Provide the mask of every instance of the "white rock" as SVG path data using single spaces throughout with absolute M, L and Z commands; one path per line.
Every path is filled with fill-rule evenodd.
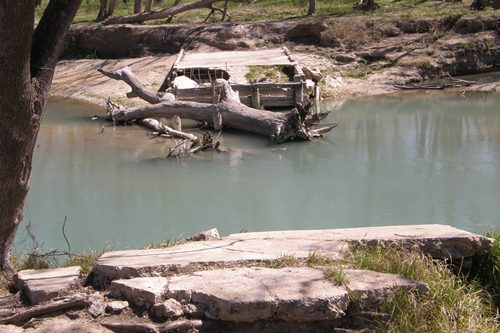
M 163 318 L 169 318 L 167 319 L 183 316 L 183 307 L 179 302 L 174 299 L 167 299 L 166 301 L 162 303 L 158 303 L 153 306 L 152 311 L 156 317 Z
M 197 88 L 198 86 L 198 84 L 196 82 L 185 76 L 178 76 L 173 80 L 172 85 L 174 88 L 175 89 L 186 89 Z
M 188 241 L 197 241 L 216 240 L 221 240 L 218 230 L 215 228 L 199 233 L 198 233 L 186 239 Z
M 126 301 L 112 301 L 107 304 L 105 309 L 106 313 L 117 314 L 119 314 L 129 306 L 129 303 Z

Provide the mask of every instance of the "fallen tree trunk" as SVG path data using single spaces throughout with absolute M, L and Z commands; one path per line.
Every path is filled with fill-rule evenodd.
M 223 83 L 219 103 L 215 104 L 177 101 L 172 101 L 172 94 L 167 98 L 146 90 L 135 78 L 129 69 L 125 68 L 111 73 L 100 68 L 101 73 L 111 78 L 125 81 L 132 89 L 133 95 L 141 97 L 154 105 L 128 109 L 117 107 L 108 102 L 108 117 L 115 122 L 124 122 L 148 118 L 171 118 L 176 116 L 193 120 L 204 123 L 218 130 L 225 127 L 246 131 L 267 136 L 278 143 L 297 138 L 309 140 L 320 137 L 325 133 L 336 127 L 336 123 L 322 128 L 315 129 L 311 128 L 326 116 L 325 114 L 317 115 L 310 115 L 309 111 L 312 105 L 308 104 L 304 107 L 300 107 L 289 112 L 274 112 L 251 108 L 241 103 L 237 92 L 235 92 L 227 82 Z
M 224 83 L 221 93 L 221 101 L 216 104 L 176 101 L 167 101 L 152 105 L 130 109 L 108 110 L 108 115 L 114 122 L 124 122 L 137 119 L 166 117 L 170 118 L 176 115 L 182 118 L 186 118 L 205 123 L 212 127 L 220 128 L 221 126 L 246 131 L 267 136 L 277 143 L 281 143 L 290 139 L 299 138 L 306 140 L 311 140 L 334 128 L 336 124 L 320 129 L 311 129 L 306 125 L 308 117 L 295 110 L 284 113 L 253 109 L 241 103 L 237 93 L 233 91 L 228 83 Z
M 198 0 L 200 1 L 191 2 L 183 4 L 179 4 L 164 10 L 147 12 L 139 13 L 127 16 L 115 17 L 111 17 L 103 21 L 102 24 L 107 25 L 129 23 L 141 23 L 145 21 L 151 20 L 166 19 L 174 17 L 176 15 L 190 10 L 204 8 L 214 10 L 213 4 L 218 2 L 227 1 L 241 3 L 250 3 L 252 0 Z

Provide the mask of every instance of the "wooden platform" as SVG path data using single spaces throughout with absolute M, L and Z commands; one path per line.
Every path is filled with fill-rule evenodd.
M 287 48 L 250 51 L 234 51 L 187 53 L 181 50 L 167 77 L 165 87 L 171 87 L 171 82 L 178 76 L 185 76 L 199 84 L 199 88 L 181 89 L 174 89 L 174 93 L 179 100 L 213 103 L 217 102 L 219 92 L 214 83 L 218 79 L 226 79 L 235 90 L 239 92 L 242 103 L 255 108 L 293 108 L 299 103 L 303 103 L 304 95 L 305 76 Z M 251 66 L 280 66 L 289 73 L 290 82 L 248 82 L 247 75 Z
M 265 49 L 267 50 L 249 51 L 230 51 L 207 53 L 182 53 L 178 62 L 176 68 L 180 69 L 196 67 L 199 68 L 219 68 L 223 69 L 231 67 L 262 66 L 275 66 L 279 65 L 284 66 L 294 66 L 297 64 L 295 61 L 291 60 L 285 49 Z

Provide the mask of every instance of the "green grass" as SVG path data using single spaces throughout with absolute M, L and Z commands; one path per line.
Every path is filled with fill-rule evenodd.
M 266 81 L 277 82 L 289 82 L 290 80 L 289 76 L 284 72 L 283 66 L 248 66 L 249 72 L 244 76 L 249 82 L 254 80 L 258 82 Z
M 387 0 L 381 0 L 375 1 L 381 6 L 378 10 L 367 13 L 353 11 L 352 6 L 355 1 L 349 0 L 317 0 L 317 17 L 342 16 L 358 16 L 379 17 L 402 16 L 408 18 L 422 18 L 441 17 L 453 15 L 464 15 L 475 14 L 479 12 L 470 10 L 469 6 L 472 1 L 456 2 L 443 2 L 415 0 L 403 0 L 399 1 Z M 307 1 L 303 0 L 256 0 L 249 4 L 229 3 L 229 11 L 232 22 L 281 20 L 305 16 L 307 11 Z M 99 0 L 83 0 L 75 20 L 76 23 L 93 22 L 99 9 Z M 203 22 L 210 10 L 204 9 L 199 9 L 180 14 L 173 19 L 172 23 L 186 23 Z M 115 12 L 115 16 L 133 14 L 133 0 L 127 3 L 117 0 Z M 152 3 L 155 9 L 167 8 L 173 5 L 173 0 L 164 0 L 160 4 Z M 41 7 L 37 8 L 36 15 L 38 21 L 48 1 L 43 0 Z M 209 22 L 219 22 L 222 15 L 218 13 L 209 19 Z M 148 24 L 166 23 L 160 20 L 148 22 Z M 489 8 L 481 13 L 494 13 L 493 9 Z M 184 0 L 180 3 L 190 2 L 195 0 Z M 222 3 L 215 5 L 221 7 Z
M 333 282 L 335 285 L 340 286 L 344 285 L 345 281 L 345 273 L 342 267 L 331 266 L 326 269 L 325 274 L 326 278 Z
M 80 275 L 83 276 L 89 273 L 93 266 L 99 258 L 105 251 L 103 250 L 99 251 L 94 250 L 87 252 L 80 255 L 75 255 L 67 259 L 63 264 L 64 267 L 77 266 L 81 266 Z
M 271 261 L 270 262 L 265 264 L 266 267 L 278 269 L 278 268 L 291 267 L 299 267 L 303 265 L 303 261 L 291 255 L 284 255 L 280 257 Z
M 411 279 L 427 283 L 430 291 L 428 295 L 418 295 L 414 293 L 400 292 L 395 294 L 382 305 L 380 311 L 391 314 L 391 318 L 388 323 L 380 323 L 384 332 L 433 332 L 437 333 L 458 332 L 498 332 L 495 320 L 495 311 L 488 293 L 481 290 L 455 275 L 446 263 L 434 260 L 416 250 L 412 251 L 403 249 L 396 246 L 370 248 L 363 246 L 355 246 L 344 259 L 344 264 L 354 268 L 371 270 L 386 273 L 399 274 Z
M 500 232 L 497 230 L 493 230 L 485 233 L 486 236 L 495 240 L 495 242 L 487 255 L 473 262 L 473 265 L 470 270 L 465 273 L 465 278 L 468 283 L 474 286 L 478 289 L 486 290 L 492 297 L 495 305 L 499 310 L 500 306 Z
M 166 248 L 177 245 L 181 244 L 186 241 L 181 237 L 183 236 L 178 236 L 180 237 L 170 238 L 160 243 L 154 243 L 144 247 L 144 249 L 145 249 Z

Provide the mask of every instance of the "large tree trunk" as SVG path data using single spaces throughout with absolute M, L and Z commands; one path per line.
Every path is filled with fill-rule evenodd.
M 141 12 L 142 2 L 142 0 L 135 0 L 134 3 L 134 8 L 133 10 L 134 14 L 137 14 Z
M 110 17 L 114 15 L 114 13 L 116 5 L 116 0 L 108 0 L 108 8 L 107 13 L 108 17 Z
M 226 0 L 198 0 L 200 1 L 191 2 L 184 4 L 178 4 L 174 6 L 164 10 L 141 13 L 139 13 L 127 16 L 117 17 L 111 17 L 102 22 L 107 25 L 115 24 L 132 23 L 140 23 L 149 20 L 167 19 L 184 12 L 195 9 L 203 8 L 207 8 L 212 9 L 212 5 L 217 2 L 221 2 Z M 227 1 L 242 3 L 248 3 L 252 0 L 229 0 Z
M 63 40 L 82 0 L 51 0 L 48 5 L 34 33 L 33 34 L 35 1 L 3 0 L 0 3 L 0 38 L 3 46 L 0 51 L 0 131 L 0 271 L 14 272 L 11 262 L 11 247 L 18 227 L 23 218 L 23 210 L 25 199 L 28 192 L 33 152 L 40 123 L 40 119 L 45 106 L 56 63 L 63 44 Z
M 307 16 L 312 16 L 316 15 L 316 0 L 309 0 L 309 4 Z
M 100 0 L 100 5 L 98 14 L 96 18 L 97 23 L 98 22 L 102 21 L 108 17 L 108 0 Z

